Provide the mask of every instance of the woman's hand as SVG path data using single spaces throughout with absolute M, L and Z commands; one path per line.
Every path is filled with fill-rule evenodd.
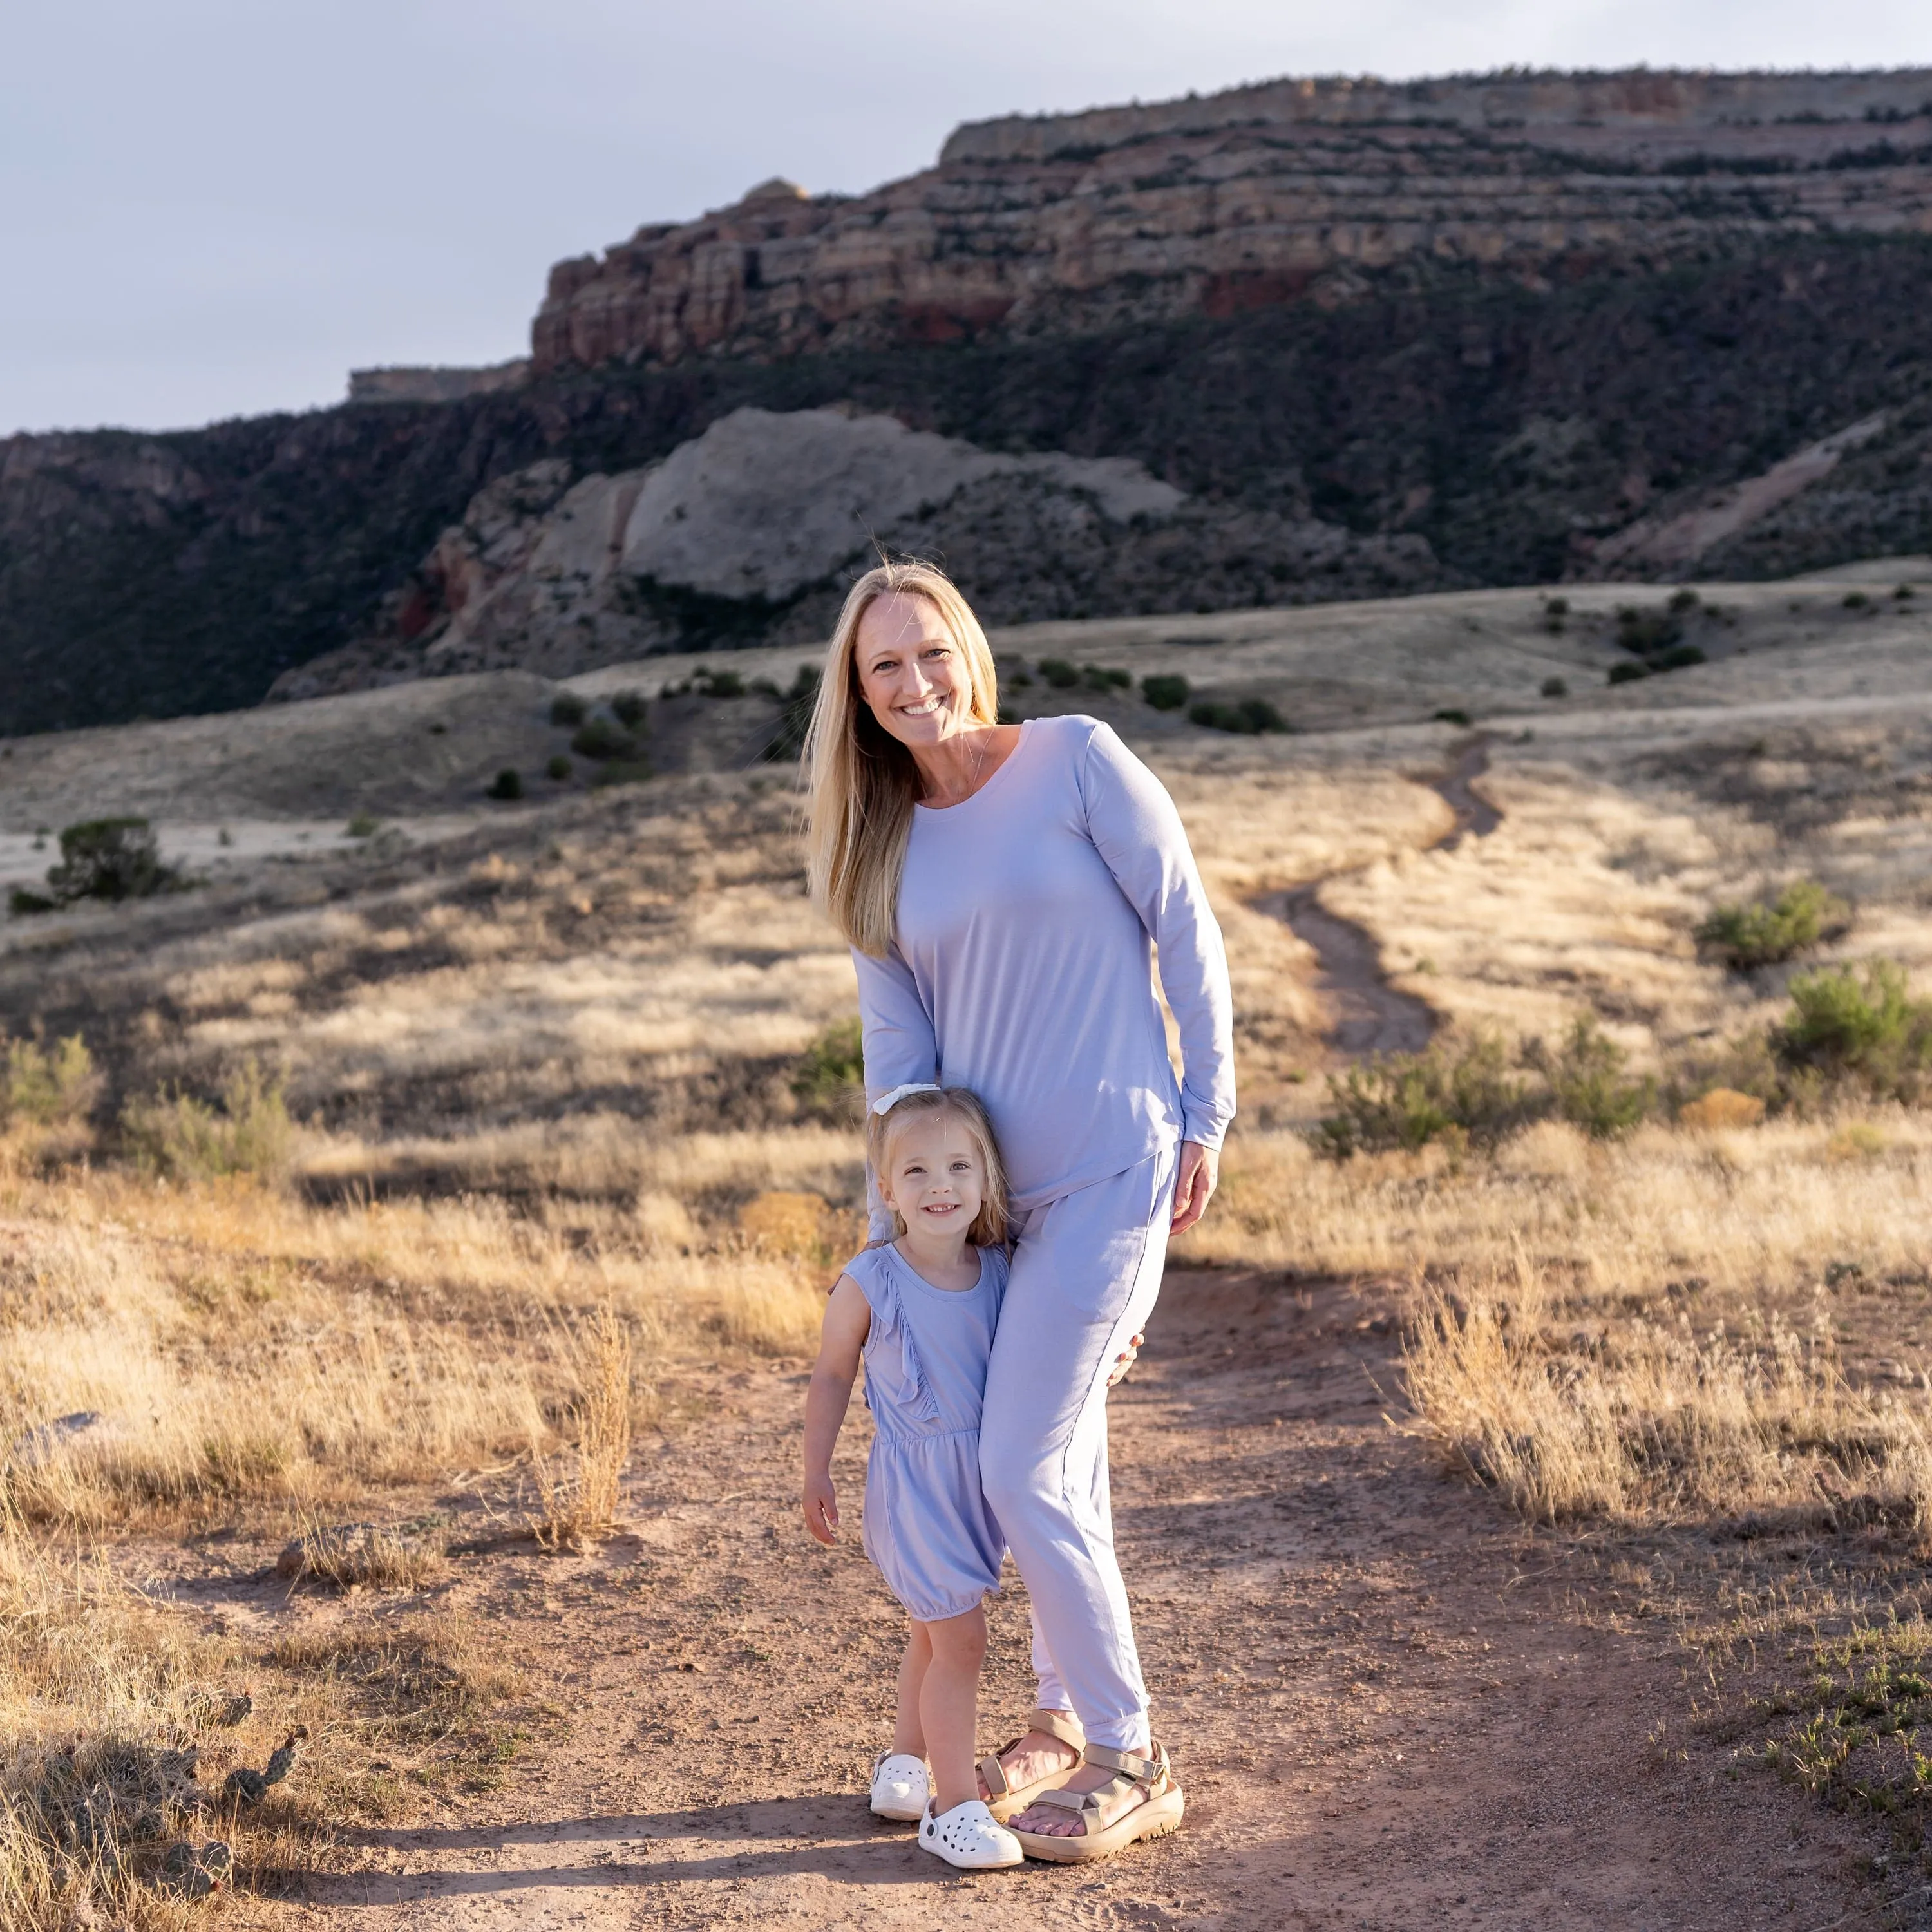
M 1108 1375 L 1107 1386 L 1111 1389 L 1125 1379 L 1136 1360 L 1138 1350 L 1146 1340 L 1144 1333 L 1137 1333 L 1130 1339 L 1125 1352 L 1117 1357 Z
M 802 1514 L 808 1532 L 823 1544 L 835 1544 L 838 1540 L 839 1519 L 834 1486 L 829 1473 L 813 1473 L 807 1475 L 802 1502 Z
M 1178 1236 L 1202 1220 L 1217 1184 L 1219 1152 L 1191 1141 L 1183 1142 L 1169 1235 Z

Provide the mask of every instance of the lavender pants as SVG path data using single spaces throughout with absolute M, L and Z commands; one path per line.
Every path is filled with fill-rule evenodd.
M 980 1463 L 982 1488 L 1009 1544 L 1033 1604 L 1034 1657 L 1042 1707 L 1074 1712 L 1092 1742 L 1118 1750 L 1145 1750 L 1150 1742 L 1147 1702 L 1125 1589 L 1115 1557 L 1109 1497 L 1106 1407 L 1108 1368 L 1153 1308 L 1160 1288 L 1179 1150 L 1168 1148 L 1129 1169 L 1045 1203 L 1022 1220 L 989 1366 L 981 1420 Z

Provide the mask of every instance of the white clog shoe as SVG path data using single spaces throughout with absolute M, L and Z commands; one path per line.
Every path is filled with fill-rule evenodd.
M 928 1807 L 920 1825 L 920 1845 L 956 1868 L 970 1870 L 1003 1868 L 1022 1864 L 1025 1854 L 1014 1834 L 995 1820 L 985 1802 L 975 1798 L 935 1816 Z
M 924 1817 L 932 1796 L 929 1774 L 923 1760 L 909 1754 L 882 1754 L 875 1762 L 871 1781 L 870 1809 L 874 1814 L 900 1822 L 916 1822 Z

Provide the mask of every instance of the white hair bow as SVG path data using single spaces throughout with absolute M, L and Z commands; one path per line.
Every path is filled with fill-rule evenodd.
M 906 1083 L 896 1087 L 885 1094 L 873 1103 L 872 1111 L 876 1115 L 883 1116 L 902 1100 L 912 1094 L 926 1092 L 940 1092 L 943 1089 L 932 1083 Z

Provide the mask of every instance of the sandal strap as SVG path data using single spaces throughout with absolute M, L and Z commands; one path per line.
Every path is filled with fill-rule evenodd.
M 977 1768 L 991 1797 L 999 1798 L 1010 1795 L 1012 1788 L 998 1754 L 992 1754 L 980 1759 Z
M 1086 1744 L 1085 1733 L 1078 1718 L 1071 1714 L 1036 1707 L 1028 1714 L 1027 1729 L 1049 1736 L 1076 1750 L 1083 1751 Z
M 1164 1748 L 1156 1744 L 1152 1747 L 1152 1755 L 1144 1755 L 1118 1750 L 1102 1745 L 1090 1744 L 1083 1749 L 1085 1761 L 1108 1769 L 1133 1783 L 1152 1784 L 1166 1775 L 1168 1760 Z

